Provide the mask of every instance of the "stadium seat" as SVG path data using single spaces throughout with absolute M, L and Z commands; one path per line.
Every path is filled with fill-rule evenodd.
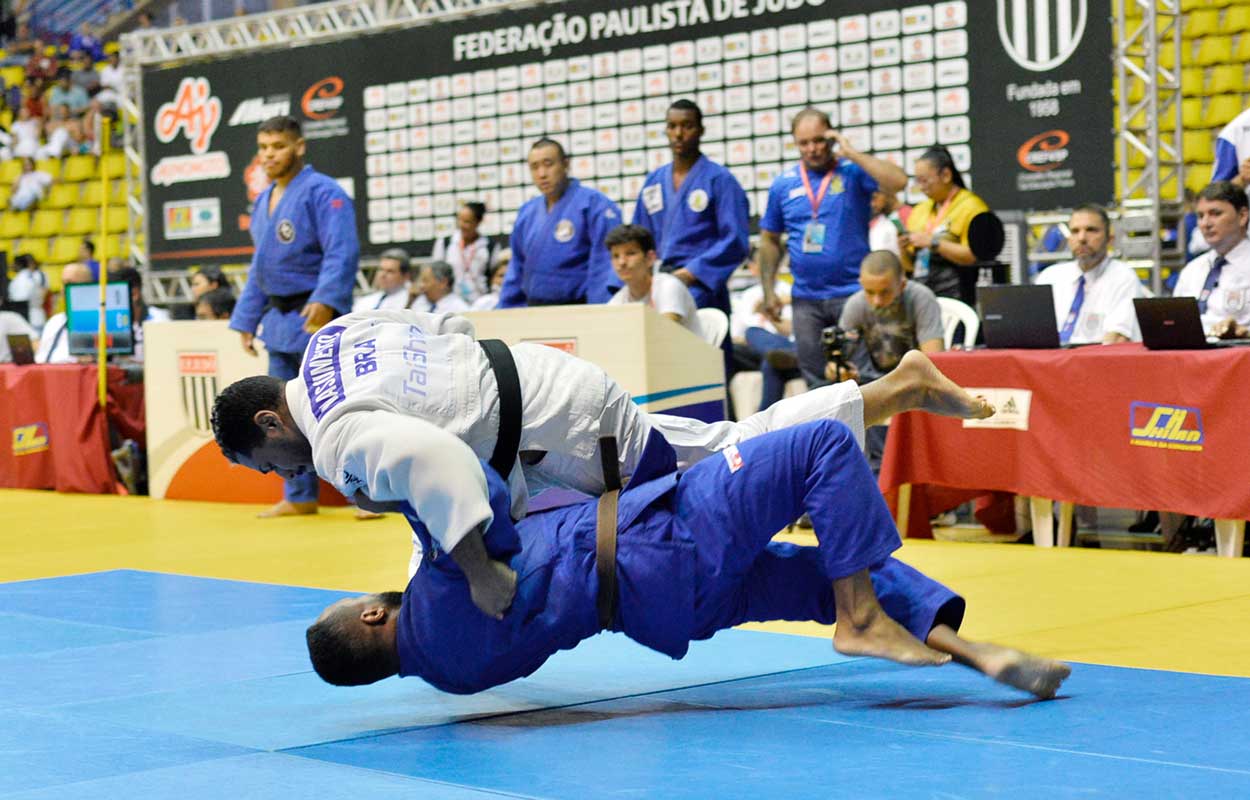
M 22 86 L 25 78 L 25 72 L 23 66 L 9 66 L 0 68 L 0 80 L 3 80 L 5 87 Z
M 1210 66 L 1233 62 L 1233 42 L 1231 36 L 1207 36 L 1200 41 L 1192 63 L 1199 66 Z
M 1245 70 L 1243 64 L 1231 64 L 1213 67 L 1210 73 L 1210 77 L 1205 88 L 1205 94 L 1216 95 L 1228 93 L 1241 93 L 1246 91 Z
M 1183 95 L 1190 96 L 1198 95 L 1204 93 L 1205 77 L 1205 69 L 1198 67 L 1187 67 L 1182 70 L 1181 83 L 1181 88 Z
M 1250 61 L 1250 35 L 1241 35 L 1238 39 L 1233 55 L 1233 59 L 1234 63 L 1240 63 L 1244 64 Z
M 29 228 L 30 220 L 29 215 L 24 212 L 6 212 L 0 214 L 0 239 L 18 239 L 26 235 Z
M 1203 113 L 1203 98 L 1184 98 L 1182 101 L 1182 125 L 1185 130 L 1192 130 L 1208 127 L 1204 120 Z
M 101 158 L 101 168 L 104 175 L 110 179 L 123 178 L 125 171 L 125 157 L 122 152 L 114 151 L 108 153 Z
M 0 162 L 0 184 L 9 185 L 13 184 L 22 172 L 22 160 L 14 158 L 6 161 Z
M 1186 166 L 1185 181 L 1185 186 L 1196 193 L 1202 190 L 1210 181 L 1213 169 L 1213 165 L 1209 164 L 1195 164 Z
M 51 187 L 47 196 L 39 202 L 39 207 L 45 209 L 66 209 L 78 203 L 79 199 L 78 185 L 74 184 L 57 183 Z
M 1211 97 L 1205 110 L 1205 127 L 1221 128 L 1245 110 L 1245 106 L 1239 94 L 1228 94 Z
M 119 235 L 106 236 L 106 237 L 98 243 L 97 257 L 102 260 L 106 260 L 115 257 L 125 257 L 127 254 L 127 247 L 123 237 Z
M 77 155 L 66 158 L 62 175 L 62 180 L 66 182 L 80 182 L 88 180 L 96 176 L 96 170 L 95 157 L 87 155 Z
M 1226 12 L 1222 25 L 1223 32 L 1228 33 L 1235 33 L 1250 32 L 1250 5 L 1241 4 L 1230 7 Z
M 108 206 L 105 218 L 105 229 L 108 234 L 117 234 L 127 230 L 129 223 L 129 210 L 124 206 Z
M 1184 159 L 1187 163 L 1198 162 L 1209 163 L 1214 161 L 1214 139 L 1216 134 L 1211 131 L 1202 130 L 1198 131 L 1185 131 L 1183 135 L 1182 148 Z
M 42 159 L 36 162 L 36 169 L 50 174 L 54 180 L 61 176 L 62 163 L 60 159 L 56 158 Z
M 62 265 L 77 261 L 82 238 L 80 237 L 63 235 L 53 241 L 46 260 L 49 264 Z
M 1220 23 L 1220 9 L 1212 7 L 1205 7 L 1185 14 L 1184 20 L 1183 37 L 1187 39 L 1197 39 L 1204 36 L 1228 31 L 1222 29 Z
M 84 207 L 80 206 L 70 211 L 64 225 L 62 232 L 67 235 L 74 236 L 85 236 L 99 233 L 99 209 L 92 207 Z
M 99 180 L 91 180 L 82 184 L 82 192 L 78 204 L 85 207 L 98 208 L 102 205 L 103 195 L 103 189 Z
M 125 180 L 115 180 L 110 183 L 109 203 L 113 205 L 127 205 L 129 199 Z
M 8 207 L 11 194 L 11 189 L 7 186 L 0 185 L 0 208 L 6 208 Z
M 44 238 L 51 237 L 61 233 L 65 213 L 63 210 L 41 209 L 34 211 L 27 236 Z
M 29 254 L 35 258 L 39 263 L 47 262 L 49 253 L 48 239 L 44 238 L 25 238 L 14 243 L 12 252 L 16 255 L 24 254 Z

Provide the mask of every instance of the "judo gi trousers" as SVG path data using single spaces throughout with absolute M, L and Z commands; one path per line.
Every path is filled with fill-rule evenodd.
M 284 480 L 284 498 L 291 503 L 304 503 L 318 501 L 319 481 L 315 472 Z M 291 380 L 299 377 L 302 353 L 289 353 L 269 351 L 268 376 L 287 380 Z

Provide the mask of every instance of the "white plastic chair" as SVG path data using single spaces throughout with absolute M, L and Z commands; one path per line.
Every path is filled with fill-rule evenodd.
M 698 320 L 705 340 L 714 347 L 720 348 L 729 330 L 729 319 L 721 310 L 714 308 L 702 308 L 697 310 Z
M 956 329 L 961 322 L 964 326 L 963 346 L 970 349 L 975 343 L 980 324 L 980 320 L 975 309 L 959 300 L 945 297 L 938 297 L 944 334 L 945 348 L 949 350 L 952 346 Z

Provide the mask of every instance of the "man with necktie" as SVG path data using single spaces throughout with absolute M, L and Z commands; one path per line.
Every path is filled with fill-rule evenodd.
M 1250 245 L 1247 241 L 1246 230 L 1250 215 L 1250 205 L 1244 190 L 1228 181 L 1215 181 L 1198 193 L 1197 209 L 1199 229 L 1212 249 L 1188 263 L 1182 271 L 1173 295 L 1197 297 L 1204 329 L 1208 334 L 1225 337 L 1244 337 L 1250 324 Z

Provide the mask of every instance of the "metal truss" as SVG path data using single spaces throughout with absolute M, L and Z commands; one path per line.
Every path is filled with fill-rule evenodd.
M 1185 249 L 1183 225 L 1179 225 L 1184 196 L 1184 168 L 1182 148 L 1181 56 L 1183 19 L 1180 0 L 1117 0 L 1116 65 L 1118 115 L 1117 136 L 1118 160 L 1117 192 L 1120 203 L 1121 235 L 1139 233 L 1124 240 L 1124 256 L 1150 260 L 1152 290 L 1161 293 L 1163 267 L 1178 269 L 1183 265 Z M 1178 229 L 1174 248 L 1165 248 L 1160 231 L 1175 224 Z M 1161 131 L 1163 115 L 1173 116 L 1172 131 Z M 1136 157 L 1144 160 L 1144 167 L 1137 175 L 1130 165 Z M 1170 60 L 1163 57 L 1165 52 L 1172 54 Z

